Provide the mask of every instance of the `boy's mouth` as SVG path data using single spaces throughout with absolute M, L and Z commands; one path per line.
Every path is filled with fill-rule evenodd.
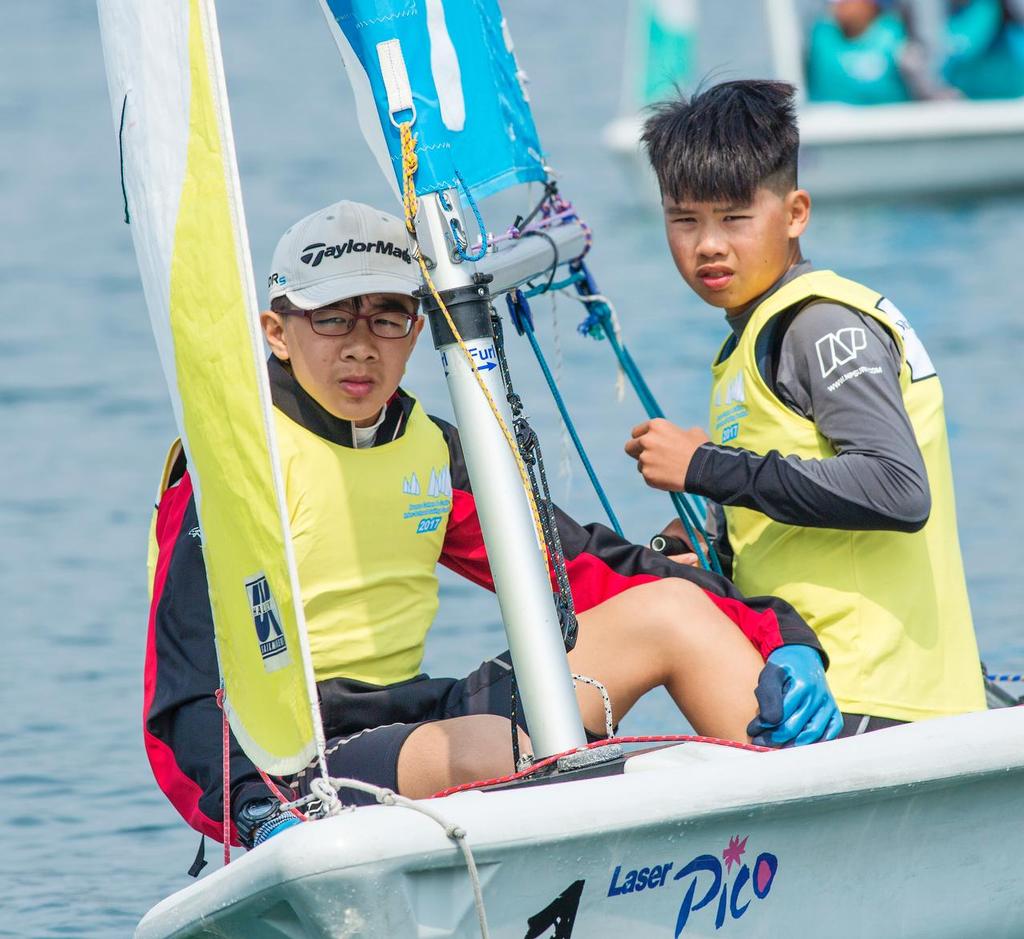
M 723 289 L 728 286 L 734 276 L 734 272 L 730 269 L 726 267 L 718 265 L 705 265 L 697 269 L 697 277 L 706 288 L 712 291 L 717 291 Z
M 354 376 L 340 380 L 340 384 L 345 393 L 352 397 L 359 398 L 364 397 L 370 393 L 374 385 L 372 378 L 361 376 Z

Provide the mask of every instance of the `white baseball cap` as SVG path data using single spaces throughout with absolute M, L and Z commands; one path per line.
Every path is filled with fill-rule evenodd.
M 270 300 L 283 296 L 298 309 L 313 309 L 356 296 L 374 293 L 394 293 L 411 296 L 421 285 L 419 268 L 412 256 L 412 243 L 404 224 L 396 217 L 361 203 L 341 200 L 306 217 L 285 231 L 275 250 L 268 285 Z

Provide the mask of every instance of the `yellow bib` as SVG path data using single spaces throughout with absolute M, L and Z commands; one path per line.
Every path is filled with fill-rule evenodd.
M 806 459 L 831 458 L 837 453 L 812 423 L 785 406 L 768 387 L 758 369 L 755 354 L 758 335 L 778 314 L 816 298 L 838 302 L 875 318 L 894 336 L 900 350 L 902 396 L 927 468 L 932 504 L 929 522 L 916 534 L 807 528 L 779 523 L 752 509 L 725 507 L 729 538 L 735 552 L 734 581 L 747 596 L 775 594 L 791 602 L 815 630 L 830 657 L 829 683 L 842 710 L 910 721 L 985 708 L 985 699 L 959 546 L 941 385 L 928 356 L 906 318 L 881 294 L 826 270 L 805 274 L 784 285 L 757 307 L 731 355 L 714 363 L 710 421 L 712 440 L 761 454 L 774 450 Z M 831 368 L 838 383 L 857 367 L 853 355 L 848 369 L 842 364 L 851 350 L 851 337 L 832 334 L 822 368 Z
M 416 404 L 412 409 L 404 435 L 392 442 L 364 449 L 338 446 L 312 433 L 274 409 L 298 571 L 316 679 L 344 677 L 375 684 L 387 684 L 412 678 L 421 668 L 425 638 L 438 608 L 437 566 L 452 504 L 448 449 L 441 432 Z

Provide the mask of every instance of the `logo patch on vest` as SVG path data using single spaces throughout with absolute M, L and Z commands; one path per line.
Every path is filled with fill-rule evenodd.
M 434 498 L 441 496 L 451 497 L 452 491 L 450 472 L 447 464 L 439 470 L 432 468 L 431 471 L 428 489 L 428 495 Z
M 449 465 L 446 463 L 439 468 L 431 467 L 427 490 L 427 499 L 423 501 L 410 501 L 403 515 L 403 519 L 418 519 L 416 534 L 431 533 L 438 529 L 443 518 L 450 513 L 452 502 L 452 489 Z M 417 474 L 414 472 L 407 476 L 403 476 L 403 494 L 413 496 L 421 496 L 421 487 Z
M 729 383 L 725 391 L 725 397 L 724 402 L 721 398 L 721 389 L 715 390 L 714 401 L 716 407 L 729 406 L 737 403 L 742 404 L 745 400 L 744 377 L 743 372 L 739 372 Z
M 245 585 L 248 596 L 261 657 L 267 672 L 273 672 L 288 665 L 291 661 L 282 625 L 282 621 L 278 607 L 265 574 L 261 571 L 246 580 Z

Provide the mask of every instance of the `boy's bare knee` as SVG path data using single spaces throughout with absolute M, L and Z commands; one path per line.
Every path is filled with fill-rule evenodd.
M 450 786 L 506 774 L 513 771 L 511 732 L 511 723 L 507 718 L 487 714 L 466 716 L 425 724 L 411 734 L 399 753 L 398 768 L 399 792 L 413 798 L 423 798 Z M 521 752 L 529 752 L 529 738 L 519 730 Z
M 659 629 L 670 628 L 698 612 L 704 612 L 707 602 L 700 587 L 693 583 L 679 578 L 665 578 L 641 588 L 645 591 L 642 601 L 645 614 L 643 618 Z
M 453 777 L 457 777 L 462 781 L 471 781 L 485 776 L 502 775 L 514 770 L 512 755 L 512 725 L 509 719 L 495 715 L 475 715 L 464 719 L 467 723 L 459 729 L 458 739 L 450 749 L 450 769 Z M 529 738 L 519 729 L 518 734 L 521 752 L 529 752 Z

